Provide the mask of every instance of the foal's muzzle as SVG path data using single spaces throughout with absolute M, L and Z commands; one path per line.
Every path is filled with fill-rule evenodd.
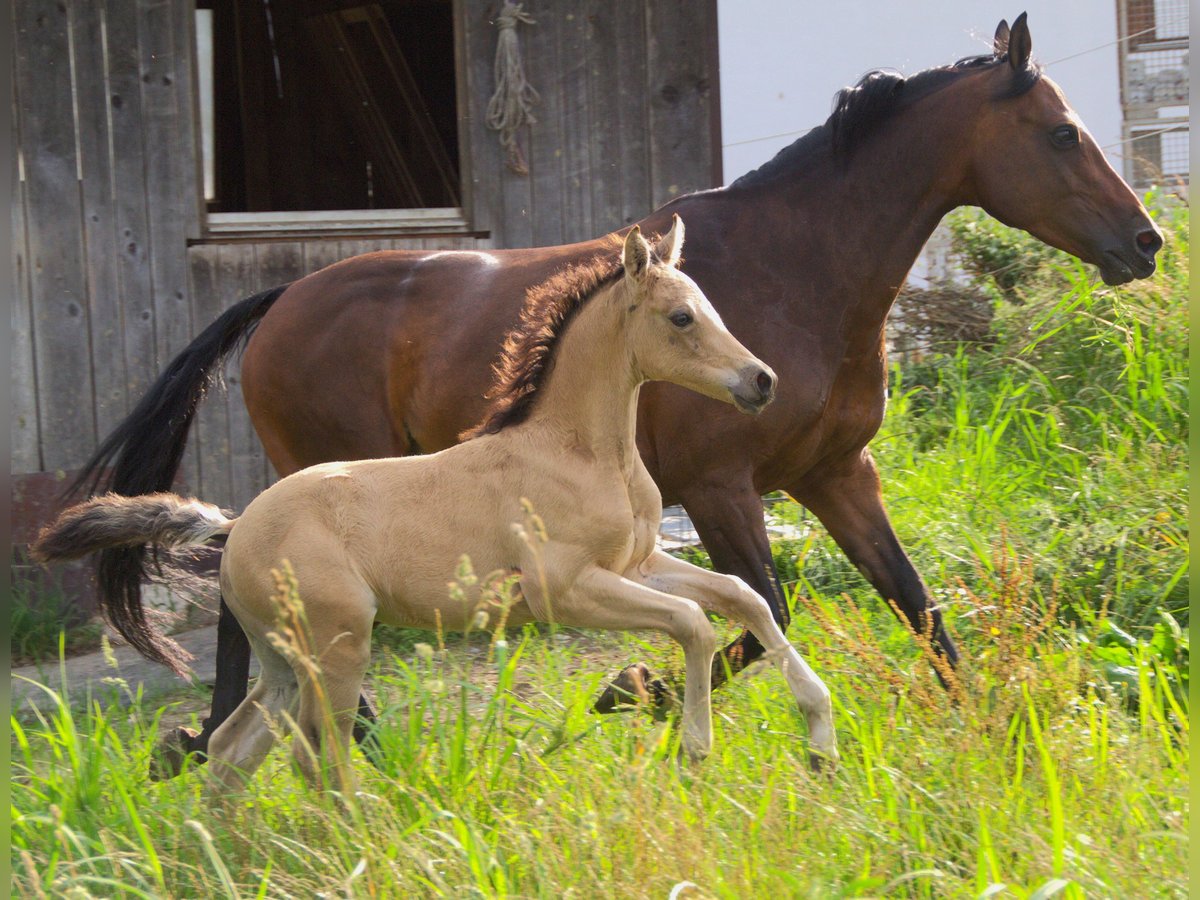
M 731 391 L 735 404 L 739 410 L 748 414 L 758 414 L 774 399 L 777 379 L 773 371 L 761 365 L 750 365 L 741 370 L 738 386 Z

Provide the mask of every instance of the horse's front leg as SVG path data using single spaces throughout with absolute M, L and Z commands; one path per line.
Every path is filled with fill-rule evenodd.
M 810 763 L 817 769 L 824 761 L 835 765 L 838 758 L 832 715 L 831 695 L 825 684 L 789 642 L 773 618 L 768 603 L 739 578 L 708 571 L 657 550 L 628 576 L 651 588 L 692 599 L 702 607 L 748 628 L 765 647 L 767 656 L 779 667 L 808 724 L 811 743 Z
M 928 589 L 900 544 L 884 507 L 878 473 L 869 451 L 865 448 L 836 464 L 815 470 L 787 493 L 815 514 L 850 560 L 884 598 L 893 601 L 915 631 L 930 634 L 933 648 L 953 666 L 959 659 L 958 650 L 944 627 L 942 613 L 935 605 Z
M 721 479 L 719 484 L 697 485 L 683 496 L 683 503 L 716 571 L 741 578 L 767 605 L 772 618 L 781 632 L 786 631 L 790 622 L 790 611 L 775 568 L 765 524 L 761 497 L 754 488 L 748 473 L 743 478 Z M 752 631 L 742 631 L 719 654 L 713 666 L 712 682 L 714 689 L 764 655 L 763 635 Z
M 716 634 L 701 607 L 694 601 L 652 588 L 598 567 L 589 567 L 575 580 L 570 589 L 553 596 L 552 620 L 566 625 L 614 630 L 638 630 L 651 629 L 665 632 L 682 646 L 685 658 L 685 687 L 683 709 L 683 750 L 693 759 L 703 758 L 710 752 L 712 742 L 710 670 L 716 646 Z M 550 619 L 536 599 L 530 604 L 538 618 Z M 527 596 L 536 596 L 537 586 L 523 586 Z

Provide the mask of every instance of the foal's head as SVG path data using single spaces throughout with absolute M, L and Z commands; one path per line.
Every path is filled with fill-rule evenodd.
M 776 376 L 768 366 L 748 351 L 726 328 L 715 309 L 692 279 L 679 269 L 684 235 L 683 221 L 676 215 L 670 230 L 652 248 L 635 225 L 625 239 L 622 256 L 628 339 L 636 372 L 646 379 L 674 382 L 709 397 L 731 403 L 743 412 L 757 414 L 775 397 Z

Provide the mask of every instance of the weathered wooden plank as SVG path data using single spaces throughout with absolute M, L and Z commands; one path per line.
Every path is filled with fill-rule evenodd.
M 591 124 L 583 138 L 589 142 L 590 170 L 586 181 L 590 189 L 592 214 L 591 231 L 594 236 L 619 228 L 623 223 L 621 215 L 620 133 L 619 128 L 621 99 L 616 78 L 619 65 L 617 52 L 616 5 L 598 0 L 588 0 L 585 9 L 586 37 L 583 50 L 586 69 L 586 103 Z
M 229 463 L 229 417 L 223 389 L 215 384 L 197 409 L 185 457 L 187 471 L 195 473 L 187 487 L 208 502 L 229 505 L 233 495 Z M 225 310 L 219 246 L 201 245 L 190 248 L 188 252 L 190 281 L 189 292 L 198 329 L 203 329 Z
M 149 260 L 151 249 L 148 203 L 145 189 L 137 10 L 133 3 L 117 1 L 96 7 L 96 15 L 100 16 L 106 54 L 106 111 L 112 148 L 113 220 L 111 224 L 122 313 L 121 323 L 127 402 L 130 407 L 136 403 L 158 375 L 159 367 L 155 346 L 155 320 L 151 274 Z
M 24 177 L 18 180 L 12 207 L 14 296 L 10 314 L 11 326 L 11 399 L 10 466 L 13 474 L 35 473 L 42 470 L 40 455 L 36 381 L 33 353 L 33 338 L 25 206 L 26 202 Z M 19 154 L 21 146 L 19 119 L 15 124 L 15 144 Z
M 562 184 L 560 192 L 563 209 L 563 229 L 560 242 L 582 241 L 594 236 L 591 184 L 594 168 L 592 153 L 592 117 L 589 103 L 588 28 L 588 5 L 586 0 L 575 0 L 571 3 L 556 6 L 560 20 L 557 34 L 560 75 L 558 82 L 561 99 L 562 169 Z
M 103 10 L 78 3 L 72 5 L 71 30 L 74 59 L 78 151 L 80 159 L 82 219 L 93 363 L 96 420 L 99 436 L 107 435 L 125 417 L 127 406 L 120 291 L 113 231 L 115 203 L 110 152 Z
M 16 32 L 15 91 L 23 101 L 18 107 L 26 186 L 29 291 L 40 426 L 41 462 L 47 469 L 72 469 L 85 460 L 96 440 L 80 198 L 73 116 L 64 112 L 73 108 L 68 8 L 52 0 L 27 0 L 14 8 Z
M 342 259 L 339 241 L 326 239 L 305 241 L 303 245 L 303 262 L 304 274 L 314 272 Z
M 476 156 L 473 135 L 475 123 L 470 115 L 474 67 L 470 51 L 471 44 L 468 29 L 471 3 L 455 1 L 452 5 L 455 63 L 456 93 L 456 108 L 458 115 L 459 178 L 462 210 L 474 229 L 489 229 L 498 212 L 496 205 L 498 195 L 495 190 L 485 192 L 485 197 L 477 196 L 481 186 L 475 174 Z
M 528 79 L 540 93 L 541 103 L 536 111 L 537 123 L 531 127 L 528 135 L 527 154 L 531 195 L 532 238 L 535 245 L 546 246 L 562 243 L 565 231 L 562 193 L 564 180 L 561 75 L 562 67 L 558 47 L 558 33 L 562 26 L 562 12 L 554 5 L 538 15 L 536 26 L 525 26 L 522 35 L 525 50 L 523 55 Z
M 648 139 L 649 123 L 647 89 L 646 47 L 647 7 L 633 2 L 612 4 L 617 64 L 613 85 L 618 98 L 616 117 L 618 139 L 621 225 L 629 224 L 643 217 L 653 208 L 650 172 L 650 144 Z
M 170 0 L 138 0 L 143 139 L 145 147 L 145 187 L 153 226 L 150 264 L 154 296 L 157 359 L 161 368 L 189 343 L 194 333 L 187 293 L 186 239 L 188 230 L 184 218 L 193 206 L 186 197 L 195 188 L 194 141 L 185 120 L 190 117 L 190 108 L 181 108 L 175 79 L 178 66 L 174 28 L 182 26 L 176 20 L 178 5 Z
M 229 411 L 234 493 L 238 503 L 244 505 L 274 480 L 276 475 L 250 419 L 242 397 L 240 366 L 230 365 L 226 375 L 229 386 Z M 300 242 L 270 242 L 255 245 L 255 270 L 245 286 L 244 294 L 295 281 L 307 273 L 306 246 Z
M 174 51 L 174 71 L 173 82 L 178 112 L 178 145 L 181 150 L 181 169 L 188 177 L 178 187 L 181 210 L 181 223 L 186 239 L 200 238 L 202 232 L 202 215 L 204 208 L 202 168 L 198 115 L 194 107 L 198 97 L 195 79 L 196 29 L 194 0 L 172 0 Z
M 647 61 L 652 202 L 655 207 L 680 194 L 709 187 L 712 175 L 709 118 L 711 110 L 709 92 L 716 89 L 715 73 L 708 73 L 709 5 L 689 0 L 659 0 L 647 6 Z

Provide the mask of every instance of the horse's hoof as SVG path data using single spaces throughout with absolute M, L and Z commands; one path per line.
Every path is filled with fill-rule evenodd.
M 185 761 L 189 755 L 195 752 L 194 743 L 200 732 L 181 726 L 167 733 L 161 740 L 149 764 L 149 775 L 152 781 L 162 781 L 176 777 L 182 773 Z
M 660 679 L 656 679 L 645 664 L 639 663 L 625 667 L 604 690 L 593 705 L 593 711 L 603 714 L 615 713 L 622 706 L 649 704 L 656 702 L 656 691 L 662 683 Z
M 831 753 L 825 753 L 810 748 L 808 755 L 808 762 L 810 770 L 815 774 L 831 777 L 837 769 L 839 757 L 836 750 Z

